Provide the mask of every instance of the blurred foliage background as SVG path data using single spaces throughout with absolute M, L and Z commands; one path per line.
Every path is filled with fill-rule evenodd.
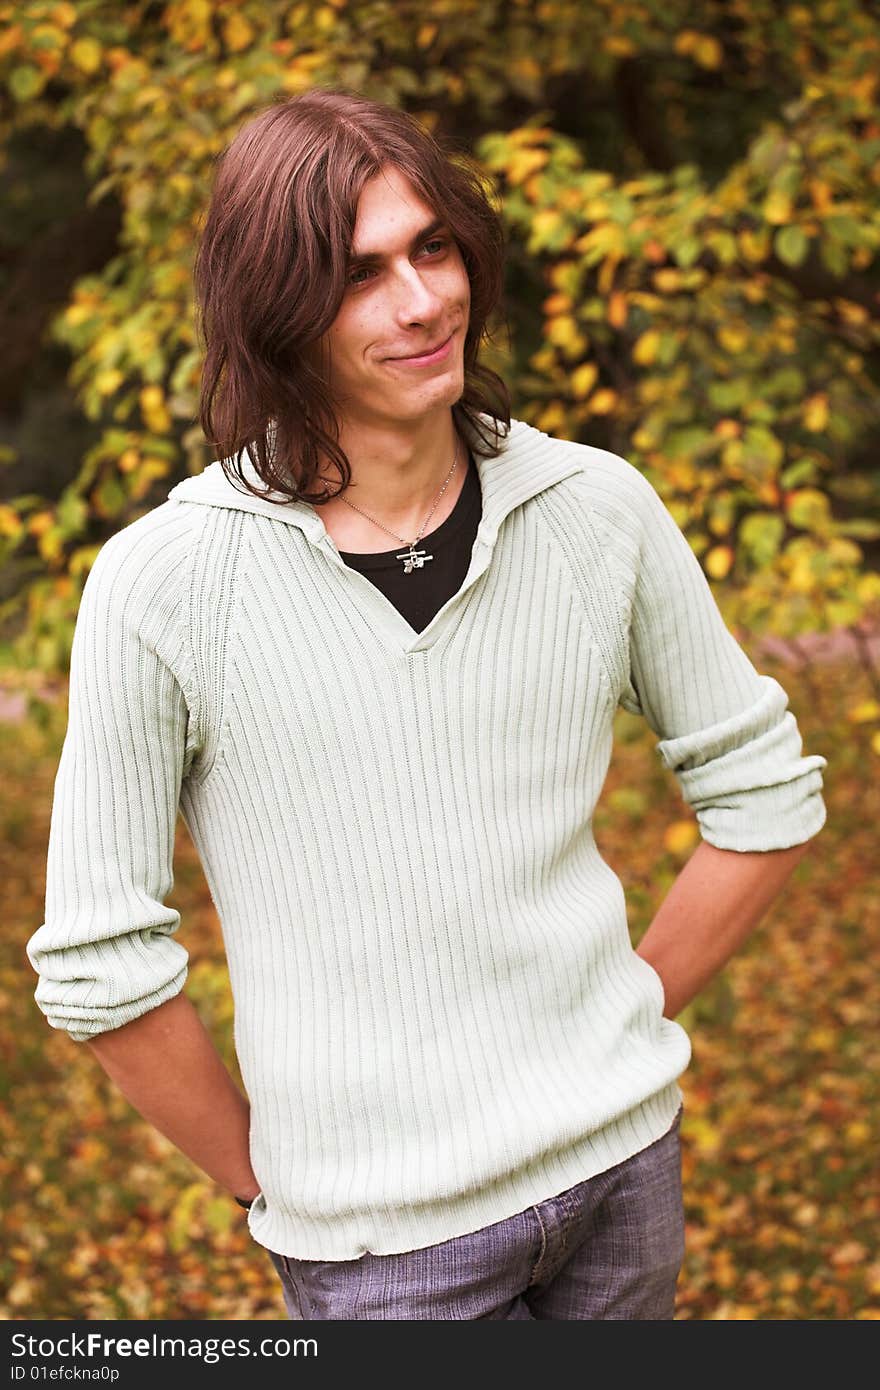
M 52 779 L 64 729 L 64 683 L 82 584 L 100 544 L 212 459 L 195 419 L 200 362 L 191 295 L 191 264 L 215 160 L 240 125 L 269 101 L 318 85 L 344 85 L 405 108 L 483 167 L 509 235 L 506 307 L 486 356 L 510 382 L 515 414 L 552 434 L 614 449 L 646 472 L 687 534 L 734 632 L 791 693 L 808 749 L 828 756 L 829 827 L 755 941 L 690 1012 L 696 1055 L 686 1081 L 685 1153 L 691 1235 L 680 1317 L 876 1317 L 880 1303 L 876 1176 L 876 985 L 866 971 L 878 925 L 870 873 L 880 735 L 877 629 L 880 615 L 880 111 L 880 13 L 866 0 L 231 0 L 33 0 L 0 6 L 0 456 L 0 667 L 7 698 L 2 734 L 5 875 L 16 932 L 3 946 L 2 1027 L 7 1254 L 0 1255 L 6 1317 L 283 1317 L 272 1269 L 261 1265 L 228 1200 L 134 1114 L 87 1056 L 45 1028 L 22 945 L 39 921 Z M 636 936 L 697 838 L 637 726 L 624 714 L 598 835 L 627 889 Z M 233 1067 L 229 989 L 210 899 L 181 824 L 178 884 L 193 964 L 189 987 Z

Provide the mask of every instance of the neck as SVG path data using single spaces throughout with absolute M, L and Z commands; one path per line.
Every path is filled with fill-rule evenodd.
M 468 453 L 455 431 L 451 410 L 447 409 L 416 425 L 370 427 L 359 423 L 356 428 L 343 425 L 340 431 L 340 444 L 350 461 L 352 482 L 341 496 L 402 535 L 415 535 L 448 479 L 442 501 L 447 503 L 449 494 L 464 471 Z M 336 510 L 341 506 L 350 516 L 355 515 L 338 499 L 319 510 L 326 517 L 331 506 Z M 456 461 L 455 471 L 449 479 L 454 457 Z

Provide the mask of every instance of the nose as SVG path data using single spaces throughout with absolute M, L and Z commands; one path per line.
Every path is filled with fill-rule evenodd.
M 417 267 L 408 262 L 398 272 L 396 279 L 396 314 L 399 324 L 406 326 L 419 323 L 427 324 L 435 321 L 442 313 L 442 300 Z

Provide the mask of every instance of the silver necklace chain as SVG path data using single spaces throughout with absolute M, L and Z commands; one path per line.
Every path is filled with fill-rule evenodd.
M 451 479 L 457 463 L 459 440 L 456 436 L 456 445 L 451 469 L 433 505 L 414 539 L 410 542 L 395 533 L 343 496 L 341 500 L 399 541 L 406 545 L 408 549 L 394 557 L 403 561 L 404 573 L 411 573 L 416 568 L 421 569 L 427 561 L 434 558 L 424 550 L 417 551 L 415 547 L 421 538 Z

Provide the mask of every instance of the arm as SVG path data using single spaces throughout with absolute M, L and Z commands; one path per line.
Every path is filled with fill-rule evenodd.
M 719 850 L 747 853 L 786 850 L 809 841 L 826 823 L 822 772 L 828 761 L 819 754 L 804 755 L 800 732 L 783 687 L 772 677 L 759 673 L 726 625 L 696 555 L 655 489 L 633 466 L 614 456 L 603 456 L 609 461 L 597 474 L 593 507 L 604 536 L 613 593 L 620 606 L 618 621 L 628 637 L 629 670 L 618 695 L 620 705 L 643 718 L 658 736 L 656 754 L 677 779 L 683 798 L 695 813 L 701 838 Z
M 65 1031 L 74 1042 L 88 1041 L 96 1057 L 133 1105 L 208 1173 L 245 1197 L 256 1187 L 248 1156 L 248 1105 L 228 1075 L 191 1003 L 182 995 L 188 969 L 188 952 L 175 938 L 181 915 L 164 901 L 172 884 L 175 831 L 182 781 L 203 745 L 198 695 L 187 631 L 189 580 L 187 566 L 194 549 L 186 511 L 160 508 L 116 534 L 102 547 L 87 578 L 78 612 L 71 655 L 68 725 L 55 782 L 47 859 L 45 920 L 27 943 L 28 959 L 39 976 L 34 997 L 52 1027 Z
M 827 759 L 815 753 L 804 757 L 800 733 L 785 691 L 775 679 L 759 673 L 727 627 L 698 560 L 660 496 L 645 477 L 620 457 L 602 453 L 594 473 L 592 505 L 620 607 L 618 624 L 627 631 L 629 666 L 619 700 L 626 710 L 644 717 L 658 737 L 657 754 L 676 778 L 685 801 L 695 811 L 702 842 L 672 886 L 637 949 L 661 976 L 666 996 L 665 1013 L 673 1019 L 751 933 L 826 820 L 822 774 Z
M 133 1107 L 207 1174 L 235 1195 L 250 1199 L 260 1190 L 249 1160 L 250 1105 L 234 1083 L 192 1003 L 182 993 L 123 1027 L 99 1034 L 89 1042 L 90 1050 Z
M 809 847 L 807 842 L 780 851 L 740 853 L 718 849 L 706 841 L 700 844 L 670 888 L 636 950 L 659 973 L 665 992 L 664 1015 L 673 1020 L 698 992 L 708 983 L 753 931 Z

